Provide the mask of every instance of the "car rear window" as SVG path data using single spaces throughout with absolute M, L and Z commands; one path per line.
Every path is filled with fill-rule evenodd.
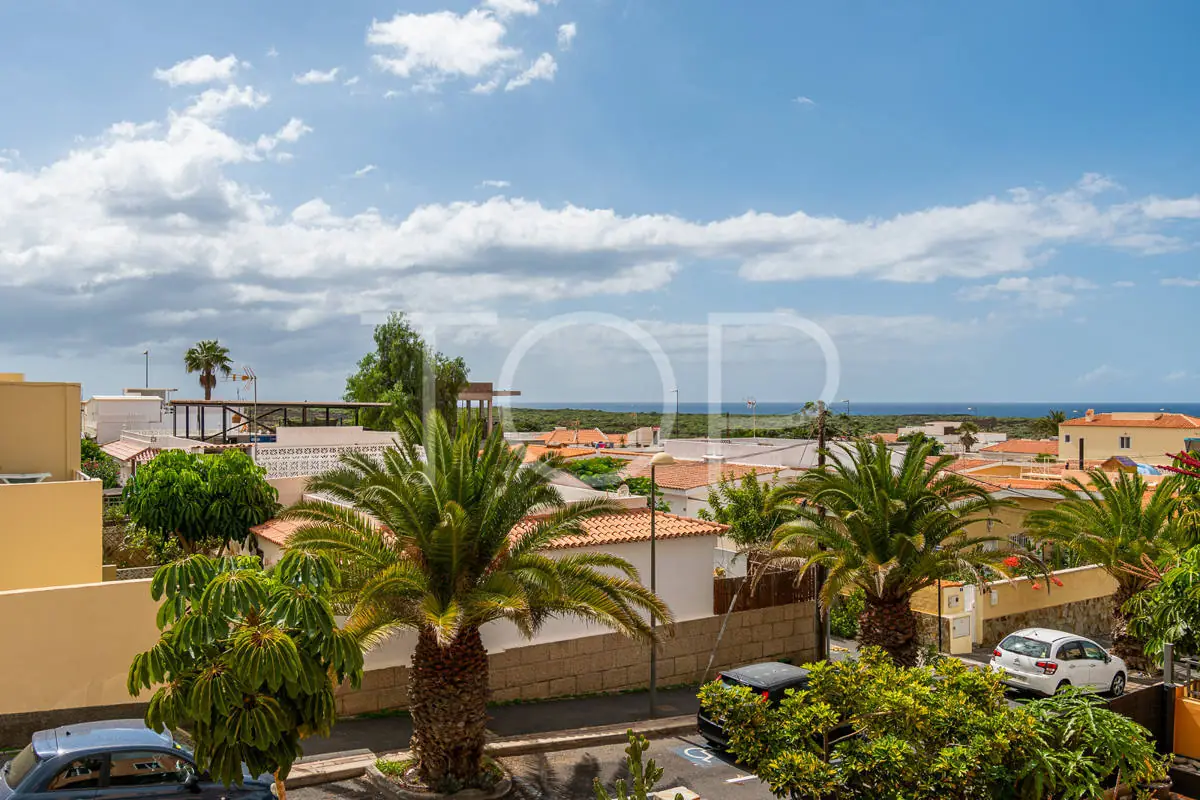
M 17 754 L 6 766 L 3 771 L 3 779 L 11 789 L 17 789 L 25 778 L 37 764 L 39 760 L 31 745 L 27 745 L 24 749 Z
M 1000 649 L 1029 657 L 1044 658 L 1049 657 L 1050 644 L 1022 636 L 1010 635 L 999 644 Z

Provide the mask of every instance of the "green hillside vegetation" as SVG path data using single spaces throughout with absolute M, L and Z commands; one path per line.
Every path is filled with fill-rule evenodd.
M 967 415 L 855 415 L 848 418 L 844 415 L 830 413 L 828 421 L 831 434 L 848 431 L 858 435 L 886 432 L 893 433 L 900 427 L 921 425 L 936 420 L 974 422 L 982 432 L 1005 432 L 1011 438 L 1040 438 L 1038 419 L 1021 417 L 975 417 Z M 656 412 L 627 413 L 586 409 L 536 409 L 514 408 L 512 412 L 513 426 L 518 432 L 545 431 L 558 427 L 598 428 L 607 433 L 625 433 L 642 426 L 662 426 L 663 414 Z M 813 415 L 793 414 L 789 415 L 759 415 L 756 422 L 758 435 L 788 438 L 805 438 L 811 435 L 814 423 Z M 707 414 L 681 414 L 671 434 L 673 438 L 708 436 L 710 418 Z M 718 416 L 713 421 L 717 435 L 724 436 L 727 428 L 731 437 L 750 437 L 754 422 L 749 415 Z M 669 421 L 673 414 L 668 413 L 665 418 Z

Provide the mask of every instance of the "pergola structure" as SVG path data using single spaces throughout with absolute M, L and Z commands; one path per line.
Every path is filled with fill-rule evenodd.
M 380 409 L 389 407 L 389 403 L 335 401 L 319 402 L 299 401 L 277 402 L 271 401 L 188 400 L 170 400 L 173 411 L 172 434 L 180 437 L 179 420 L 181 412 L 184 420 L 182 437 L 199 441 L 229 441 L 231 433 L 236 433 L 243 425 L 251 435 L 263 431 L 274 433 L 277 427 L 266 420 L 281 412 L 284 426 L 288 424 L 289 412 L 298 412 L 295 417 L 300 425 L 318 424 L 333 425 L 331 411 L 354 411 L 354 425 L 359 424 L 360 412 L 365 409 Z M 205 419 L 206 411 L 212 414 L 221 413 L 221 430 L 217 432 L 206 432 Z M 197 430 L 193 433 L 191 423 L 193 414 L 197 420 Z
M 469 415 L 473 412 L 474 404 L 478 403 L 478 415 L 481 420 L 486 419 L 486 431 L 490 435 L 494 427 L 493 404 L 494 398 L 520 396 L 521 392 L 517 390 L 495 390 L 491 382 L 471 382 L 458 396 L 459 403 L 465 403 Z

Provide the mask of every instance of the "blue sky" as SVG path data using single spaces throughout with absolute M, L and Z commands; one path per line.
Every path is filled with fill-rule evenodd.
M 474 379 L 507 379 L 534 401 L 655 400 L 669 383 L 694 402 L 710 392 L 710 314 L 780 312 L 816 322 L 838 350 L 838 397 L 884 400 L 1192 400 L 1200 380 L 1184 331 L 1200 295 L 1200 185 L 1199 61 L 1190 53 L 1200 11 L 1194 3 L 731 3 L 714 0 L 515 0 L 324 3 L 44 2 L 0 5 L 0 369 L 39 379 L 83 381 L 86 395 L 142 383 L 144 349 L 152 350 L 151 383 L 197 389 L 179 366 L 190 342 L 216 336 L 260 376 L 262 394 L 281 399 L 332 399 L 370 342 L 370 323 L 391 309 L 420 313 L 443 350 L 468 358 Z M 723 333 L 721 397 L 806 400 L 823 390 L 826 360 L 812 338 L 772 324 Z M 578 311 L 610 315 L 541 335 L 517 364 L 512 348 L 540 324 Z M 629 332 L 662 349 L 658 364 Z

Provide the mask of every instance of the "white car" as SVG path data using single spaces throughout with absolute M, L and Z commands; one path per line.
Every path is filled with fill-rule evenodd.
M 1048 629 L 1031 628 L 1018 631 L 1004 638 L 993 652 L 990 667 L 994 670 L 1003 670 L 1003 682 L 1012 687 L 1049 696 L 1067 686 L 1110 693 L 1115 697 L 1124 693 L 1128 672 L 1124 661 L 1108 652 L 1094 641 L 1068 632 Z

